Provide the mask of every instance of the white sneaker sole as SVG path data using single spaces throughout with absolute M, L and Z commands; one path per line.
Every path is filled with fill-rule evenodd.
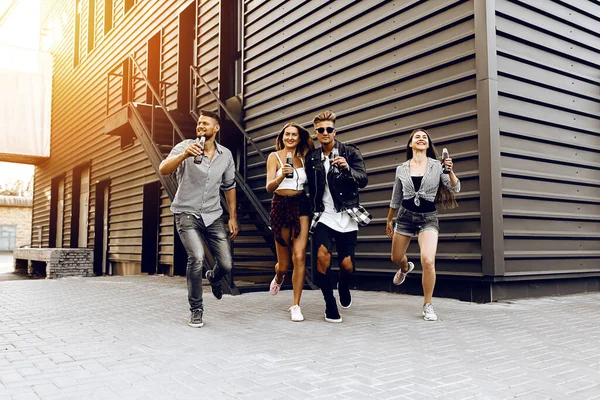
M 188 322 L 188 326 L 192 327 L 193 328 L 199 328 L 203 327 L 204 323 L 199 324 L 195 324 Z
M 328 318 L 325 314 L 325 321 L 331 323 L 341 323 L 343 321 L 341 317 L 338 319 L 334 319 Z
M 426 317 L 425 313 L 423 311 L 423 319 L 426 321 L 437 321 L 438 319 L 437 315 L 436 315 L 433 317 Z
M 338 302 L 341 308 L 343 309 L 347 309 L 351 307 L 353 302 L 352 298 L 351 301 L 349 305 L 347 306 L 343 306 L 339 300 L 339 299 L 338 297 Z
M 343 309 L 347 309 L 351 307 L 352 305 L 353 299 L 351 295 L 351 300 L 349 305 L 345 306 L 342 305 L 339 294 L 339 282 L 337 287 L 338 291 L 338 302 L 341 308 Z

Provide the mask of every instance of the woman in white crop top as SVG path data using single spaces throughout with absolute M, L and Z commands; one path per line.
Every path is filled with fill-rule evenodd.
M 272 230 L 274 236 L 278 262 L 275 267 L 276 274 L 271 283 L 270 290 L 272 295 L 278 294 L 286 274 L 289 270 L 291 261 L 294 266 L 292 278 L 294 297 L 293 304 L 290 309 L 292 321 L 296 322 L 304 320 L 299 304 L 304 283 L 306 251 L 311 211 L 310 203 L 304 191 L 307 179 L 304 163 L 305 154 L 315 147 L 308 131 L 296 123 L 287 123 L 276 138 L 276 151 L 270 154 L 267 161 L 267 168 L 266 191 L 273 194 L 270 217 Z M 287 163 L 287 153 L 292 155 L 292 164 Z M 288 179 L 287 175 L 293 176 Z

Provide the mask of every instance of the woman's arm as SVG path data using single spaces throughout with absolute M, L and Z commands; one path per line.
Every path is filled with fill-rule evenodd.
M 449 157 L 444 163 L 449 168 L 450 172 L 449 174 L 444 174 L 442 173 L 440 178 L 442 183 L 445 187 L 451 191 L 456 193 L 460 192 L 461 187 L 459 180 L 453 171 L 453 165 L 452 161 Z
M 390 208 L 397 210 L 400 206 L 403 199 L 403 191 L 402 182 L 399 175 L 397 167 L 396 171 L 394 184 L 390 204 Z
M 386 235 L 390 238 L 392 238 L 394 233 L 393 224 L 393 219 L 398 209 L 390 208 L 388 214 L 386 224 Z
M 288 164 L 284 164 L 282 167 L 282 174 L 278 177 L 276 177 L 278 164 L 278 160 L 275 153 L 271 153 L 268 158 L 267 163 L 267 182 L 266 189 L 268 193 L 274 192 L 285 178 L 286 174 L 291 173 L 294 171 L 293 167 Z
M 267 165 L 266 192 L 270 193 L 274 192 L 279 185 L 283 181 L 284 177 L 283 174 L 276 178 L 277 164 L 277 160 L 275 154 L 271 153 L 268 158 Z
M 402 182 L 398 173 L 400 166 L 396 170 L 395 178 L 392 195 L 390 203 L 390 207 L 387 218 L 386 225 L 386 233 L 389 238 L 393 238 L 393 219 L 395 215 L 401 204 L 403 197 L 403 191 Z

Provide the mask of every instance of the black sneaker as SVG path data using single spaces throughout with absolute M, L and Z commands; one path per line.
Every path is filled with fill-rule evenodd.
M 325 320 L 326 322 L 335 323 L 340 323 L 342 322 L 342 318 L 339 313 L 335 299 L 334 297 L 331 301 L 326 301 Z
M 347 284 L 339 282 L 338 285 L 338 291 L 340 306 L 344 309 L 345 309 L 349 308 L 352 304 L 352 298 L 350 290 Z
M 203 322 L 202 318 L 203 314 L 203 310 L 197 309 L 192 311 L 191 310 L 191 315 L 188 324 L 191 327 L 195 328 L 199 328 L 203 326 Z
M 215 283 L 213 282 L 214 276 L 214 271 L 209 269 L 206 273 L 206 275 L 207 279 L 211 285 L 211 289 L 212 293 L 217 300 L 218 300 L 222 299 L 223 295 L 223 291 L 221 286 L 221 282 Z

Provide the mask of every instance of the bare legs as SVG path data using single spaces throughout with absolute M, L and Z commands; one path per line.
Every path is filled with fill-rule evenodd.
M 424 294 L 424 304 L 431 303 L 436 280 L 435 265 L 435 258 L 437 250 L 438 238 L 438 232 L 433 230 L 426 230 L 418 234 L 418 242 L 420 247 L 421 263 L 423 271 L 422 278 L 422 283 Z
M 421 263 L 423 271 L 422 278 L 422 283 L 424 294 L 424 304 L 431 303 L 436 280 L 435 267 L 435 258 L 437 250 L 438 238 L 438 232 L 434 230 L 426 230 L 418 234 L 418 241 L 420 249 Z M 408 270 L 408 261 L 406 255 L 406 251 L 410 242 L 411 237 L 399 234 L 395 232 L 392 241 L 392 251 L 391 258 L 393 262 L 401 268 L 404 273 Z
M 278 262 L 275 266 L 276 276 L 276 283 L 281 284 L 285 275 L 289 270 L 293 262 L 294 268 L 292 278 L 294 296 L 293 305 L 299 305 L 304 284 L 305 275 L 306 249 L 308 238 L 309 218 L 306 216 L 300 216 L 300 235 L 296 238 L 292 240 L 290 229 L 287 227 L 282 228 L 282 238 L 289 245 L 285 247 L 276 242 L 276 249 Z
M 411 239 L 411 237 L 409 236 L 402 235 L 398 233 L 394 233 L 392 240 L 392 247 L 391 260 L 402 269 L 404 273 L 408 270 L 408 260 L 406 256 L 406 252 Z

